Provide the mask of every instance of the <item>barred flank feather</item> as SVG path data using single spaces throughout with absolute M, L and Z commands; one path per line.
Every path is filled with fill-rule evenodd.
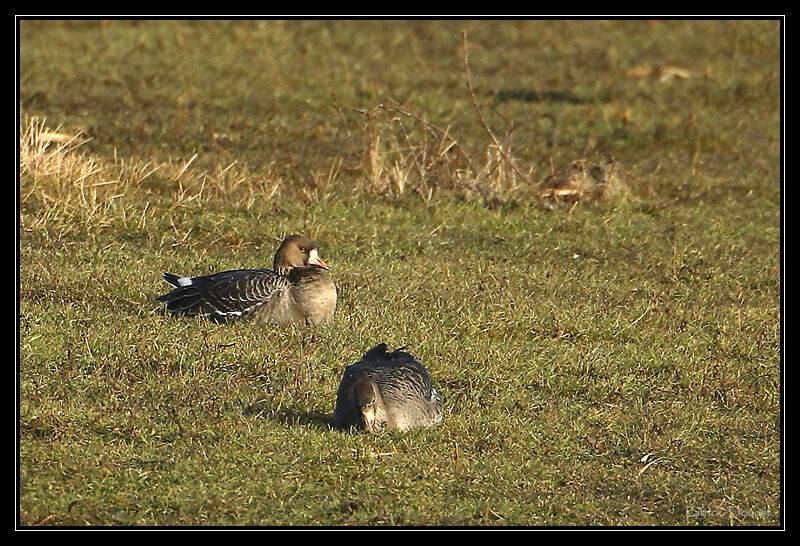
M 164 279 L 177 288 L 167 294 L 158 297 L 157 301 L 167 302 L 167 310 L 173 313 L 204 316 L 221 319 L 244 318 L 284 290 L 288 289 L 290 284 L 287 278 L 265 269 L 255 270 L 234 270 L 189 279 L 187 284 L 181 284 L 180 279 L 186 279 L 173 274 L 163 273 Z

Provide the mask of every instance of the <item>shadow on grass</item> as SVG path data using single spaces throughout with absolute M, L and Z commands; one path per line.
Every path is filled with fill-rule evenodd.
M 332 425 L 332 415 L 313 411 L 309 412 L 283 408 L 272 408 L 269 400 L 261 400 L 247 406 L 243 410 L 243 414 L 272 420 L 287 426 L 304 426 L 321 430 L 336 430 Z
M 538 91 L 534 89 L 499 89 L 497 90 L 488 90 L 484 92 L 493 96 L 499 102 L 507 102 L 511 101 L 532 103 L 535 102 L 550 102 L 574 104 L 581 104 L 587 101 L 568 90 L 546 90 Z
M 168 310 L 166 305 L 161 301 L 154 297 L 153 302 L 160 305 L 153 312 L 159 316 L 166 317 L 177 320 L 183 319 L 184 320 L 206 321 L 217 324 L 230 324 L 242 321 L 237 317 L 232 317 L 212 315 L 195 315 L 179 312 L 173 312 Z

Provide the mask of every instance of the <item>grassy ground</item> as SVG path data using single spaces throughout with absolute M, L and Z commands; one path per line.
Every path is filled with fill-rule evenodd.
M 777 21 L 291 22 L 20 22 L 19 521 L 21 525 L 780 525 L 780 27 Z M 269 266 L 277 242 L 290 231 L 314 236 L 339 288 L 339 306 L 331 327 L 307 329 L 210 322 L 164 316 L 152 299 L 167 289 L 159 273 L 199 274 L 230 268 Z M 425 363 L 445 399 L 446 420 L 435 429 L 375 435 L 339 433 L 328 428 L 341 371 L 377 342 L 406 346 Z M 557 178 L 572 163 L 601 176 Z

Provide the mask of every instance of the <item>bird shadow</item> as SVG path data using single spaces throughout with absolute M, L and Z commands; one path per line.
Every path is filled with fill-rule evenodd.
M 206 322 L 218 324 L 224 324 L 235 323 L 240 317 L 233 317 L 213 315 L 191 315 L 183 313 L 177 313 L 169 311 L 166 306 L 162 306 L 152 311 L 157 315 L 163 317 L 168 317 L 175 320 L 182 320 L 187 322 L 192 321 L 200 322 L 201 323 Z
M 259 418 L 266 418 L 287 426 L 302 426 L 322 430 L 336 430 L 333 426 L 333 422 L 332 415 L 320 412 L 312 411 L 300 411 L 289 408 L 274 408 L 269 400 L 259 400 L 247 406 L 243 409 L 243 415 L 252 416 Z
M 580 104 L 586 102 L 586 100 L 576 95 L 570 91 L 557 89 L 553 90 L 519 89 L 498 89 L 487 92 L 494 97 L 497 102 L 507 102 L 511 101 L 532 103 L 537 102 L 556 102 L 574 104 Z

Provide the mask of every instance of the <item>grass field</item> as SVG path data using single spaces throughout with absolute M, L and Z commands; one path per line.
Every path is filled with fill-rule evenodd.
M 781 525 L 781 26 L 779 21 L 21 21 L 19 25 L 20 130 L 18 334 L 19 526 L 46 526 L 776 526 Z M 166 316 L 153 299 L 167 290 L 160 273 L 198 274 L 233 268 L 267 267 L 282 236 L 295 231 L 314 237 L 340 291 L 335 321 L 328 327 L 286 328 L 249 323 L 227 324 Z M 329 426 L 341 372 L 378 342 L 407 347 L 425 363 L 445 401 L 445 420 L 437 428 L 375 435 L 340 433 Z

